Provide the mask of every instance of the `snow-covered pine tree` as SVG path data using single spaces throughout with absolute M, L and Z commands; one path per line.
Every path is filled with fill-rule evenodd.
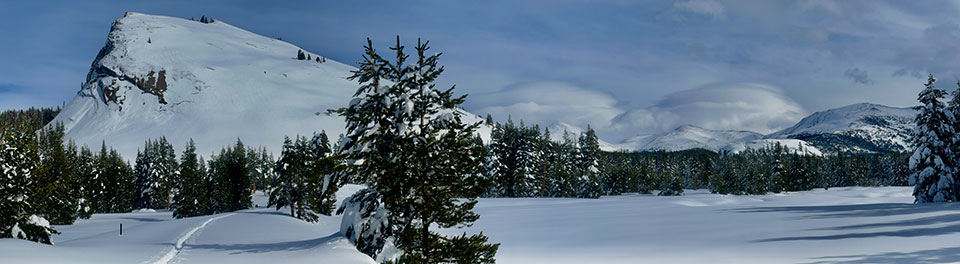
M 213 214 L 226 212 L 225 205 L 226 202 L 224 198 L 227 194 L 227 188 L 222 187 L 221 181 L 226 181 L 226 179 L 221 179 L 224 177 L 221 171 L 224 163 L 222 156 L 225 155 L 226 149 L 222 147 L 219 154 L 212 154 L 207 164 L 207 177 L 204 182 L 206 185 L 206 190 L 208 194 L 208 206 L 209 210 L 208 214 Z
M 910 160 L 909 165 L 911 172 L 910 183 L 915 186 L 913 193 L 916 203 L 937 202 L 948 202 L 957 200 L 956 183 L 954 177 L 956 170 L 954 166 L 954 161 L 950 159 L 952 153 L 949 148 L 949 143 L 955 135 L 941 99 L 945 96 L 946 92 L 935 87 L 935 78 L 930 74 L 924 89 L 918 94 L 918 100 L 921 104 L 916 120 L 916 129 L 911 142 L 916 149 Z
M 153 203 L 152 200 L 155 195 L 153 187 L 156 180 L 154 177 L 156 175 L 154 167 L 156 163 L 157 157 L 155 149 L 155 141 L 147 140 L 142 151 L 138 150 L 134 168 L 135 180 L 134 197 L 134 208 L 138 209 L 145 208 L 152 208 Z
M 274 163 L 268 154 L 265 148 L 261 146 L 259 149 L 251 148 L 248 149 L 247 153 L 250 170 L 250 177 L 253 184 L 253 190 L 255 191 L 260 190 L 267 191 L 269 183 L 267 181 L 272 178 Z
M 361 86 L 348 107 L 332 111 L 346 117 L 348 134 L 341 140 L 341 151 L 349 161 L 348 173 L 356 173 L 372 188 L 356 193 L 337 211 L 351 217 L 344 217 L 345 234 L 358 245 L 358 249 L 372 256 L 380 255 L 384 245 L 394 244 L 401 250 L 399 256 L 379 256 L 378 260 L 396 260 L 403 263 L 445 263 L 474 260 L 485 263 L 492 261 L 498 245 L 484 244 L 484 235 L 445 237 L 430 231 L 429 227 L 434 224 L 442 228 L 460 227 L 474 221 L 478 216 L 472 212 L 476 197 L 485 191 L 484 178 L 477 173 L 484 154 L 473 133 L 479 124 L 463 124 L 457 106 L 463 103 L 464 97 L 453 97 L 453 88 L 443 91 L 436 90 L 433 83 L 444 69 L 436 64 L 440 54 L 427 56 L 428 43 L 417 43 L 418 61 L 413 65 L 405 65 L 406 58 L 398 36 L 397 45 L 391 48 L 398 54 L 394 66 L 377 55 L 369 39 L 359 68 L 350 79 L 359 81 Z M 381 85 L 381 79 L 393 80 L 393 85 Z
M 555 197 L 576 197 L 578 188 L 580 186 L 578 174 L 575 168 L 577 153 L 577 144 L 572 135 L 566 131 L 564 131 L 561 142 L 552 144 L 552 157 L 550 173 L 556 186 Z
M 588 126 L 587 130 L 581 134 L 578 140 L 578 149 L 576 163 L 577 172 L 579 175 L 578 197 L 583 198 L 596 198 L 600 196 L 599 175 L 599 160 L 600 154 L 599 141 L 593 129 Z
M 491 134 L 491 140 L 490 149 L 496 157 L 498 174 L 494 176 L 494 184 L 496 195 L 502 197 L 527 197 L 539 194 L 540 185 L 536 181 L 534 177 L 538 169 L 537 159 L 539 155 L 538 143 L 540 136 L 538 127 L 526 127 L 521 120 L 519 127 L 513 123 L 512 118 L 508 117 L 507 124 L 497 124 Z
M 277 176 L 272 184 L 273 188 L 270 193 L 268 207 L 276 207 L 277 211 L 284 207 L 289 207 L 291 217 L 302 218 L 302 212 L 296 209 L 303 209 L 303 188 L 304 182 L 303 178 L 304 162 L 302 157 L 302 153 L 299 153 L 295 144 L 289 137 L 285 137 L 280 157 L 276 163 L 275 169 Z M 297 136 L 297 141 L 300 142 L 300 136 Z
M 310 210 L 311 220 L 315 221 L 317 218 L 315 214 L 331 215 L 335 208 L 336 198 L 335 193 L 339 189 L 341 181 L 338 180 L 336 172 L 340 163 L 337 156 L 333 154 L 330 143 L 325 131 L 319 133 L 315 133 L 311 139 L 310 150 L 308 157 L 309 173 L 305 198 L 305 204 Z
M 71 168 L 72 168 L 71 177 L 73 182 L 72 184 L 75 192 L 74 196 L 75 202 L 74 214 L 74 218 L 87 219 L 92 215 L 90 208 L 90 201 L 87 200 L 87 195 L 85 191 L 86 186 L 83 174 L 85 170 L 80 150 L 72 139 L 68 141 L 66 149 L 67 151 L 67 156 L 70 157 Z
M 239 138 L 233 147 L 222 149 L 220 154 L 212 157 L 209 165 L 213 179 L 213 188 L 214 212 L 229 212 L 246 209 L 252 207 L 252 184 L 249 175 L 249 170 L 246 153 L 246 149 Z
M 89 219 L 99 206 L 98 199 L 101 189 L 97 180 L 98 176 L 98 172 L 96 164 L 96 158 L 87 145 L 81 147 L 79 155 L 76 160 L 76 164 L 78 180 L 80 187 L 80 195 L 82 200 L 78 206 L 78 217 L 85 219 Z
M 154 142 L 155 146 L 155 163 L 151 171 L 155 174 L 150 178 L 154 179 L 152 183 L 153 195 L 151 199 L 152 203 L 150 208 L 162 209 L 169 209 L 172 197 L 171 180 L 178 171 L 178 165 L 174 148 L 165 137 L 161 137 L 160 139 Z
M 383 192 L 391 191 L 389 186 L 378 186 L 390 179 L 396 179 L 405 176 L 397 169 L 398 165 L 394 157 L 393 146 L 398 135 L 398 128 L 392 119 L 396 105 L 389 101 L 392 86 L 386 85 L 389 62 L 382 58 L 373 47 L 372 42 L 368 37 L 364 50 L 363 60 L 358 63 L 358 67 L 348 79 L 358 81 L 360 86 L 347 107 L 329 110 L 328 114 L 337 114 L 345 118 L 347 132 L 340 140 L 338 152 L 343 156 L 347 165 L 340 174 L 352 176 L 357 183 L 365 183 L 370 187 L 359 191 L 343 202 L 337 213 L 344 215 L 341 232 L 363 253 L 376 259 L 383 251 L 384 247 L 393 243 L 393 230 L 389 221 L 383 200 Z
M 36 175 L 40 161 L 39 147 L 35 136 L 25 121 L 20 120 L 9 124 L 3 124 L 0 128 L 0 238 L 13 237 L 42 243 L 51 244 L 50 235 L 58 232 L 49 226 L 49 222 L 37 214 L 38 205 L 33 204 L 37 199 L 39 186 Z
M 174 185 L 175 190 L 171 207 L 174 218 L 180 218 L 198 216 L 207 214 L 209 211 L 204 181 L 204 176 L 206 172 L 203 168 L 202 161 L 196 153 L 196 148 L 193 139 L 190 139 L 186 145 L 183 153 L 180 158 L 179 171 L 172 180 Z
M 459 107 L 465 100 L 466 96 L 453 97 L 454 87 L 444 90 L 435 89 L 435 81 L 445 69 L 437 64 L 441 53 L 428 54 L 429 42 L 417 42 L 417 61 L 410 66 L 410 74 L 400 74 L 396 83 L 409 89 L 409 98 L 399 98 L 400 109 L 412 118 L 396 120 L 406 122 L 408 129 L 402 130 L 399 152 L 410 156 L 406 160 L 407 176 L 396 185 L 402 191 L 385 193 L 385 203 L 398 227 L 402 227 L 397 234 L 396 246 L 404 252 L 397 261 L 404 263 L 452 263 L 472 261 L 476 263 L 492 263 L 499 244 L 487 244 L 483 234 L 448 237 L 429 231 L 433 224 L 442 228 L 465 227 L 480 218 L 473 211 L 478 196 L 484 192 L 486 183 L 482 176 L 476 173 L 483 160 L 483 147 L 476 138 L 475 131 L 480 123 L 467 124 L 462 121 Z M 398 36 L 396 51 L 399 58 L 403 56 Z
M 99 183 L 102 187 L 98 213 L 124 213 L 129 212 L 134 209 L 134 175 L 131 167 L 116 150 L 111 148 L 108 153 L 105 143 L 103 141 L 100 153 L 97 158 L 100 174 Z
M 76 153 L 75 148 L 72 152 L 64 146 L 64 128 L 62 123 L 56 123 L 52 127 L 40 129 L 39 133 L 40 153 L 40 165 L 37 178 L 38 188 L 34 203 L 39 208 L 35 211 L 55 225 L 70 225 L 77 219 L 76 209 L 79 201 L 78 186 L 75 175 L 76 169 L 72 161 L 73 157 L 71 153 Z
M 525 183 L 520 171 L 522 166 L 520 165 L 521 159 L 521 147 L 519 143 L 519 130 L 515 125 L 510 116 L 505 124 L 496 124 L 491 133 L 491 142 L 489 147 L 497 162 L 495 165 L 498 173 L 494 175 L 493 179 L 494 197 L 518 197 Z

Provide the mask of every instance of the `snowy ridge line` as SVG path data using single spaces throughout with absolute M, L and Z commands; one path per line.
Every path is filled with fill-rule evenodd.
M 235 213 L 228 214 L 215 217 L 208 219 L 199 225 L 193 228 L 189 231 L 180 237 L 178 239 L 174 246 L 162 257 L 158 260 L 151 263 L 158 264 L 166 264 L 170 262 L 175 257 L 180 253 L 186 240 L 193 236 L 193 234 L 203 228 L 208 224 L 213 221 L 218 219 L 230 216 L 235 215 Z

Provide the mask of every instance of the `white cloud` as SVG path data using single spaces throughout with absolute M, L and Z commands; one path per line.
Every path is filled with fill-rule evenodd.
M 617 99 L 607 94 L 563 83 L 538 83 L 513 88 L 498 92 L 472 96 L 468 102 L 481 107 L 470 109 L 479 114 L 490 113 L 500 120 L 505 120 L 509 114 L 517 122 L 520 118 L 529 124 L 548 125 L 560 121 L 581 127 L 592 126 L 607 140 L 615 142 L 632 135 L 657 133 L 673 129 L 681 125 L 691 124 L 711 129 L 749 130 L 762 133 L 769 133 L 792 125 L 804 116 L 805 110 L 795 101 L 783 94 L 782 90 L 771 85 L 750 83 L 714 84 L 668 94 L 651 106 L 634 109 L 624 109 L 620 107 Z
M 471 95 L 468 100 L 470 105 L 481 106 L 472 111 L 478 114 L 491 114 L 499 120 L 505 120 L 509 115 L 516 121 L 523 120 L 529 124 L 537 124 L 548 125 L 557 121 L 561 121 L 577 125 L 608 126 L 611 119 L 624 111 L 616 108 L 617 100 L 607 94 L 574 86 L 566 83 L 552 82 L 543 82 L 523 85 L 492 93 Z
M 712 0 L 689 0 L 687 1 L 677 2 L 673 5 L 676 9 L 693 13 L 707 15 L 711 16 L 715 19 L 721 19 L 725 18 L 725 9 L 724 5 L 716 1 Z
M 795 101 L 783 94 L 782 90 L 770 85 L 754 83 L 734 83 L 732 84 L 714 84 L 677 92 L 667 95 L 656 104 L 650 107 L 628 111 L 615 118 L 612 122 L 612 129 L 618 131 L 639 131 L 639 134 L 658 132 L 671 129 L 684 124 L 691 124 L 710 129 L 737 130 L 747 130 L 763 133 L 770 133 L 788 126 L 792 125 L 804 116 L 805 110 Z

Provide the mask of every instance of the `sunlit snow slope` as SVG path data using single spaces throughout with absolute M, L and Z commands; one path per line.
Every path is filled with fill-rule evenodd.
M 915 126 L 914 121 L 917 111 L 910 108 L 898 108 L 868 103 L 861 103 L 838 108 L 817 112 L 803 119 L 795 125 L 767 136 L 766 138 L 787 138 L 804 140 L 824 151 L 833 152 L 841 151 L 848 152 L 870 152 L 902 151 L 910 149 L 908 139 Z
M 324 130 L 334 139 L 345 130 L 341 117 L 316 114 L 345 105 L 359 85 L 346 79 L 354 67 L 328 59 L 321 63 L 316 61 L 317 54 L 306 52 L 312 60 L 297 60 L 298 47 L 279 40 L 255 34 L 222 22 L 204 23 L 178 18 L 130 13 L 113 23 L 107 42 L 94 61 L 81 90 L 54 121 L 65 123 L 68 137 L 96 149 L 103 141 L 116 148 L 127 158 L 131 158 L 144 140 L 165 136 L 179 148 L 190 138 L 196 140 L 199 153 L 208 154 L 241 138 L 247 145 L 262 145 L 277 153 L 284 136 L 307 135 Z M 490 128 L 484 127 L 480 131 L 488 138 Z M 468 115 L 468 121 L 481 121 L 479 117 Z

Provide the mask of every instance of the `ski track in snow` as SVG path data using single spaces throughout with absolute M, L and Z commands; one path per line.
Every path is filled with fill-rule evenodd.
M 158 260 L 151 263 L 156 264 L 166 264 L 173 260 L 182 250 L 184 242 L 195 234 L 198 231 L 205 227 L 208 224 L 218 219 L 230 216 L 235 215 L 235 213 L 231 213 L 208 219 L 199 225 L 194 227 L 189 231 L 180 237 L 178 239 L 172 248 L 171 248 Z

